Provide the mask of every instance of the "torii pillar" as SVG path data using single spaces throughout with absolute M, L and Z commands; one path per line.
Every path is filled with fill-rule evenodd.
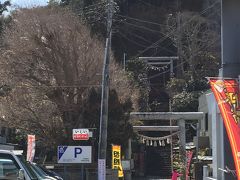
M 224 77 L 233 78 L 237 78 L 240 74 L 240 0 L 221 0 L 222 6 L 222 24 L 221 31 L 222 53 L 222 68 L 220 72 L 220 76 Z M 224 160 L 224 166 L 228 166 L 231 169 L 235 169 L 234 163 L 228 138 L 226 132 L 224 125 L 222 130 L 224 145 L 224 150 L 223 154 Z M 233 177 L 228 175 L 229 174 L 225 174 L 225 180 L 230 180 L 234 179 Z

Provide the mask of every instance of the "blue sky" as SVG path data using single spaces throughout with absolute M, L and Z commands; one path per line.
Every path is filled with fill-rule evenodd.
M 11 4 L 16 7 L 28 7 L 39 6 L 43 6 L 47 5 L 48 0 L 11 0 Z M 0 0 L 0 2 L 4 2 L 6 0 Z
M 10 11 L 15 9 L 20 7 L 23 8 L 30 8 L 36 6 L 46 6 L 49 0 L 10 0 L 11 4 L 11 7 L 7 9 L 9 10 L 7 13 L 6 10 L 3 14 L 6 16 L 9 15 Z M 0 0 L 1 3 L 5 2 L 7 0 Z
M 15 5 L 23 7 L 29 7 L 38 5 L 42 6 L 47 5 L 48 0 L 11 0 L 12 4 Z

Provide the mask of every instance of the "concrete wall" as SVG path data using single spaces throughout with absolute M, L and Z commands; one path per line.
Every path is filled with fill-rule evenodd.
M 210 144 L 210 148 L 212 148 L 212 155 L 213 159 L 212 164 L 213 176 L 212 178 L 220 180 L 224 180 L 224 174 L 223 172 L 219 170 L 219 168 L 224 169 L 223 158 L 223 147 L 224 149 L 223 139 L 222 135 L 221 130 L 223 127 L 223 123 L 214 95 L 209 91 L 208 91 L 199 98 L 199 111 L 206 113 L 208 118 L 208 122 L 204 120 L 201 121 L 201 135 L 207 135 L 209 136 Z M 208 130 L 205 129 L 206 125 L 206 123 L 208 123 Z
M 209 114 L 209 109 L 207 99 L 207 94 L 211 92 L 210 91 L 204 94 L 199 97 L 199 104 L 198 111 L 200 112 L 204 112 L 206 115 L 205 120 L 200 121 L 200 128 L 201 128 L 200 132 L 200 136 L 209 136 L 210 146 L 211 148 L 212 144 L 212 121 L 211 123 L 212 116 L 210 112 Z M 208 127 L 208 129 L 205 128 Z M 207 122 L 207 126 L 206 124 Z

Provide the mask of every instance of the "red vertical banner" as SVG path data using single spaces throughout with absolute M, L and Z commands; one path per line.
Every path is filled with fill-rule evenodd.
M 187 151 L 186 155 L 187 157 L 187 162 L 186 175 L 186 180 L 188 179 L 189 174 L 190 170 L 190 166 L 193 154 L 193 151 Z
M 35 140 L 35 135 L 28 135 L 27 138 L 28 138 L 27 141 L 28 145 L 27 143 L 27 161 L 33 162 L 33 161 L 35 154 L 35 143 L 36 145 Z
M 240 179 L 240 122 L 240 100 L 239 87 L 237 79 L 226 79 L 210 78 L 210 85 L 215 97 L 222 116 L 224 123 L 228 136 L 230 143 L 233 156 L 236 170 L 238 179 Z

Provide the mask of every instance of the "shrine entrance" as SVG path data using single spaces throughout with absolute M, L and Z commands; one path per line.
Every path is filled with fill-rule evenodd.
M 197 123 L 204 118 L 204 112 L 135 112 L 130 114 L 131 120 L 139 120 L 144 121 L 144 125 L 138 126 L 133 126 L 134 131 L 138 132 L 139 140 L 142 143 L 140 152 L 141 156 L 141 163 L 143 163 L 140 175 L 143 176 L 151 177 L 170 178 L 173 166 L 172 139 L 173 136 L 178 136 L 179 142 L 179 149 L 183 154 L 186 163 L 186 137 L 185 120 L 197 120 L 196 124 Z M 196 144 L 196 151 L 198 151 L 198 141 Z M 197 137 L 199 134 L 199 128 L 197 128 Z M 171 121 L 175 121 L 174 125 L 171 125 L 174 123 Z M 143 157 L 145 161 L 142 161 Z

